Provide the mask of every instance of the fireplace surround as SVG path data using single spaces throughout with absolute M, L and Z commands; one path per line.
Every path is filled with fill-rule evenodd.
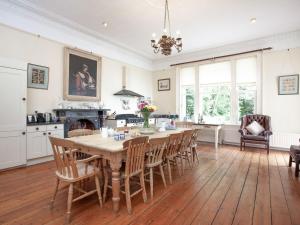
M 68 137 L 68 131 L 70 131 L 76 129 L 90 129 L 94 130 L 99 129 L 103 126 L 103 122 L 107 112 L 110 109 L 54 109 L 53 111 L 55 112 L 60 121 L 64 122 L 64 138 Z

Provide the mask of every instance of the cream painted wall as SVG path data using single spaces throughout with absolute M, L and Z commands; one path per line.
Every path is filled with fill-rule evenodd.
M 279 75 L 300 74 L 300 48 L 294 48 L 289 51 L 284 50 L 264 52 L 262 56 L 262 113 L 265 114 L 270 115 L 272 119 L 273 136 L 271 138 L 271 145 L 273 148 L 286 149 L 292 144 L 297 144 L 300 134 L 300 95 L 279 96 L 277 92 L 278 90 L 277 83 Z M 174 87 L 176 86 L 175 71 L 174 68 L 165 70 L 153 72 L 153 78 L 154 90 L 153 94 L 155 103 L 159 108 L 160 113 L 176 112 L 176 91 Z M 239 143 L 239 139 L 240 135 L 237 131 L 239 126 L 232 125 L 224 126 L 224 141 L 230 143 Z M 171 77 L 172 81 L 171 91 L 165 92 L 157 92 L 157 88 L 155 85 L 158 79 Z
M 279 51 L 267 52 L 263 54 L 263 89 L 262 87 L 263 95 L 263 113 L 272 116 L 272 126 L 274 131 L 277 132 L 300 133 L 300 95 L 278 95 L 278 76 L 283 75 L 300 74 L 300 48 L 294 48 L 289 51 L 287 50 Z
M 21 60 L 25 62 L 46 66 L 50 67 L 49 86 L 48 90 L 32 89 L 28 89 L 28 97 L 27 112 L 31 113 L 37 110 L 41 112 L 51 112 L 57 105 L 62 98 L 63 90 L 63 62 L 64 46 L 63 44 L 52 41 L 0 25 L 1 40 L 0 45 L 0 55 L 1 57 Z M 124 112 L 121 105 L 120 97 L 113 96 L 113 94 L 121 89 L 122 85 L 122 66 L 127 65 L 127 77 L 128 88 L 141 94 L 148 97 L 152 97 L 152 72 L 132 66 L 106 58 L 102 58 L 102 71 L 101 100 L 104 102 L 105 108 L 109 108 L 120 113 Z M 136 109 L 136 98 L 130 98 L 130 103 L 133 109 L 125 113 L 134 112 Z
M 163 113 L 167 114 L 169 113 L 173 114 L 176 113 L 176 73 L 175 68 L 171 68 L 173 69 L 167 69 L 153 72 L 153 97 L 154 101 L 153 102 L 158 108 L 157 113 Z M 171 81 L 171 90 L 169 91 L 158 91 L 158 80 L 161 79 L 165 79 L 170 77 Z

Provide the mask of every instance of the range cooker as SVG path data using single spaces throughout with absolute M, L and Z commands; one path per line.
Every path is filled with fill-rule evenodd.
M 109 127 L 114 128 L 128 126 L 126 127 L 138 126 L 142 126 L 144 121 L 145 120 L 141 117 L 136 116 L 138 115 L 132 114 L 118 114 L 112 119 L 110 118 L 106 120 L 106 125 Z

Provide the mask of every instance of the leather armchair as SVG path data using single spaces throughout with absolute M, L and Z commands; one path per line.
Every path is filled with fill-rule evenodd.
M 269 144 L 270 136 L 272 135 L 271 126 L 271 119 L 269 116 L 256 114 L 249 114 L 251 115 L 246 115 L 242 117 L 241 121 L 241 125 L 239 131 L 241 135 L 240 149 L 243 150 L 243 147 L 245 150 L 246 143 L 263 144 L 267 150 L 268 155 L 269 153 Z M 254 135 L 249 132 L 246 128 L 247 126 L 253 122 L 254 121 L 255 121 L 259 123 L 265 130 L 258 135 Z

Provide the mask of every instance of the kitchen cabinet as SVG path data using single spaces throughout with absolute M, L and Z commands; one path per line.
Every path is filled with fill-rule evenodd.
M 27 96 L 26 95 L 27 80 L 26 63 L 15 62 L 11 60 L 0 58 L 0 104 L 1 108 L 0 113 L 0 170 L 12 167 L 14 167 L 26 164 L 26 100 Z
M 49 140 L 49 136 L 59 137 L 60 138 L 64 138 L 64 125 L 62 124 L 57 124 L 53 125 L 49 125 L 29 126 L 27 128 L 27 159 L 29 160 L 44 157 L 53 155 L 51 144 Z

